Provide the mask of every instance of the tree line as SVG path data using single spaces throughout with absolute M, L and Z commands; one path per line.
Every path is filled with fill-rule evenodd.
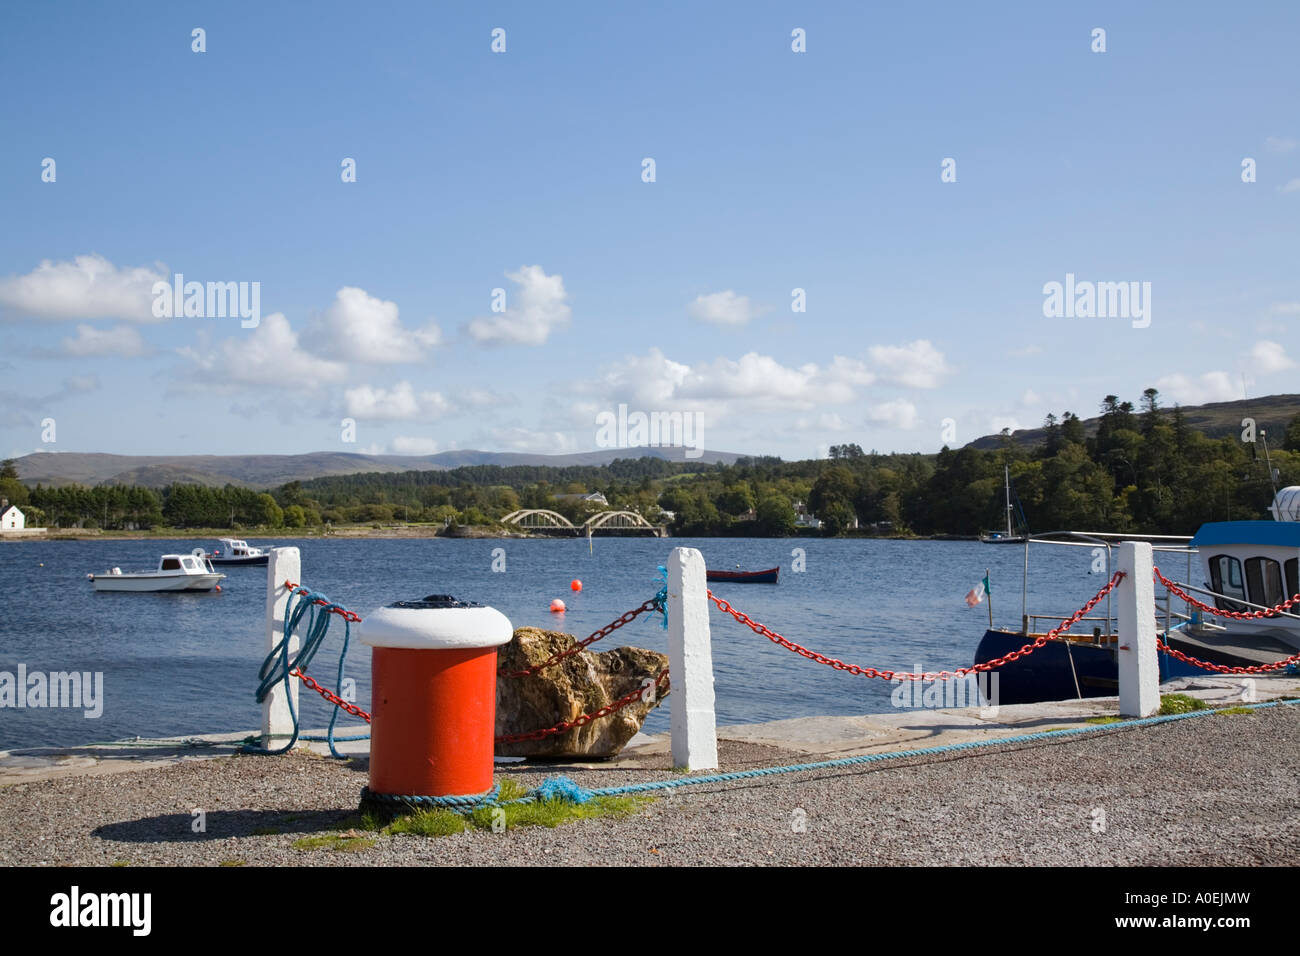
M 470 466 L 446 470 L 356 474 L 290 482 L 268 491 L 178 483 L 158 490 L 125 485 L 24 487 L 10 461 L 0 467 L 0 494 L 25 510 L 31 526 L 119 529 L 190 528 L 280 530 L 354 523 L 409 523 L 491 525 L 519 507 L 555 510 L 579 525 L 596 506 L 578 496 L 600 492 L 610 508 L 635 511 L 680 535 L 900 534 L 969 536 L 1004 526 L 1003 475 L 1006 468 L 1030 531 L 1065 530 L 1187 534 L 1205 521 L 1265 518 L 1274 485 L 1300 484 L 1300 416 L 1295 416 L 1266 462 L 1262 443 L 1247 434 L 1211 438 L 1189 425 L 1181 408 L 1161 409 L 1157 390 L 1146 390 L 1137 407 L 1110 394 L 1103 399 L 1094 434 L 1071 412 L 1045 418 L 1043 442 L 1025 448 L 1004 432 L 996 449 L 944 448 L 936 454 L 882 454 L 851 444 L 832 446 L 828 459 L 786 462 L 774 457 L 743 458 L 730 465 L 673 462 L 658 458 L 622 459 L 600 466 Z

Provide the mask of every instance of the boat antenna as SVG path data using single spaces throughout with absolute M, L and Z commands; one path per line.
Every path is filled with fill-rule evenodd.
M 1266 439 L 1266 430 L 1260 429 L 1259 434 L 1263 445 L 1268 473 L 1274 501 L 1277 499 L 1277 487 L 1276 482 L 1278 473 L 1272 467 Z

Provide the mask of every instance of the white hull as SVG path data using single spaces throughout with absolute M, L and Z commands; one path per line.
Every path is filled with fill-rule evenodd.
M 224 578 L 225 574 L 150 574 L 97 575 L 91 578 L 95 591 L 146 592 L 197 591 L 210 591 Z

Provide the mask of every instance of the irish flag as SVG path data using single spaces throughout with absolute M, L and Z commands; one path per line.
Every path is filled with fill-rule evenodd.
M 965 595 L 965 603 L 970 607 L 976 606 L 982 602 L 986 594 L 991 594 L 987 573 L 981 581 Z

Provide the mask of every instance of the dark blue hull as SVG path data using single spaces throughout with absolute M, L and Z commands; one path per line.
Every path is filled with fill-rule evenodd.
M 1031 654 L 998 668 L 998 704 L 1011 704 L 1118 695 L 1118 669 L 1115 644 L 1070 643 L 1051 641 Z M 1022 633 L 991 629 L 986 631 L 975 653 L 975 664 L 1001 657 L 1030 643 L 1034 639 Z M 1158 652 L 1161 683 L 1179 677 L 1204 676 L 1208 672 Z

